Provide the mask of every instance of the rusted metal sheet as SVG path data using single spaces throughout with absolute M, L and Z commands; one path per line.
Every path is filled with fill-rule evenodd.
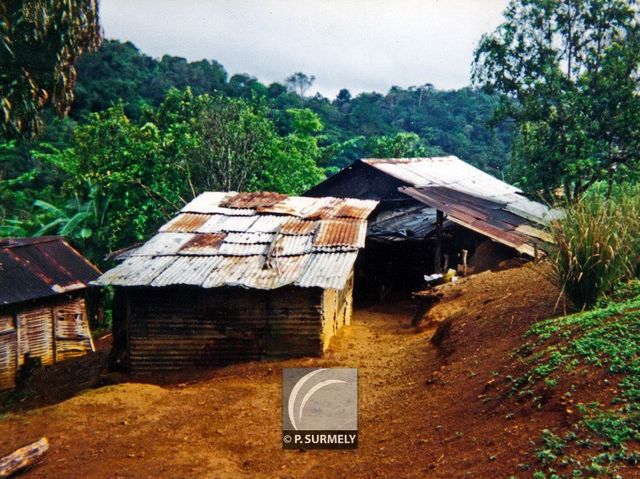
M 53 314 L 55 337 L 55 361 L 61 361 L 70 358 L 80 356 L 95 350 L 86 315 L 86 308 L 84 299 L 79 298 L 72 300 L 58 304 L 53 307 Z
M 226 233 L 218 233 L 214 234 L 199 234 L 195 235 L 180 248 L 179 253 L 183 255 L 214 255 L 219 252 L 222 244 L 225 240 L 227 235 Z
M 445 213 L 448 219 L 474 231 L 531 256 L 535 254 L 536 245 L 542 249 L 546 249 L 539 236 L 528 234 L 532 231 L 525 228 L 531 224 L 525 219 L 511 212 L 505 210 L 505 204 L 491 201 L 484 198 L 477 198 L 473 195 L 444 187 L 426 187 L 422 188 L 403 188 L 401 191 L 414 198 Z
M 314 221 L 300 220 L 302 219 L 292 218 L 283 223 L 280 229 L 280 234 L 291 235 L 308 235 L 313 234 L 319 222 Z
M 271 205 L 264 205 L 257 208 L 257 212 L 263 214 L 284 214 L 298 217 L 303 216 L 304 212 L 314 206 L 318 200 L 314 198 L 298 197 L 287 197 L 276 203 Z
M 341 218 L 353 218 L 366 220 L 378 203 L 370 200 L 347 199 L 336 207 L 335 208 L 333 214 L 334 217 Z
M 287 195 L 278 193 L 262 192 L 255 192 L 251 193 L 237 193 L 234 195 L 228 195 L 224 200 L 220 202 L 220 206 L 228 208 L 253 209 L 258 209 L 262 207 L 266 208 L 271 207 L 281 202 L 287 198 Z
M 160 232 L 170 232 L 193 233 L 197 231 L 210 217 L 210 215 L 205 214 L 183 213 L 174 218 L 162 227 L 160 228 Z
M 364 245 L 366 230 L 366 217 L 376 206 L 377 202 L 328 198 L 301 198 L 265 193 L 226 193 L 222 194 L 203 194 L 191 202 L 180 215 L 165 225 L 160 232 L 138 249 L 119 266 L 106 273 L 95 283 L 101 285 L 112 284 L 118 286 L 154 286 L 158 287 L 183 284 L 211 288 L 227 286 L 262 289 L 273 289 L 288 285 L 295 285 L 303 276 L 306 287 L 322 287 L 326 282 L 325 277 L 333 277 L 331 272 L 306 272 L 307 264 L 330 267 L 331 261 L 325 257 L 331 254 L 341 255 L 349 251 L 355 252 Z M 216 208 L 225 208 L 229 210 L 254 208 L 252 215 L 241 215 L 210 213 Z M 324 261 L 314 263 L 311 257 L 316 254 L 323 254 Z M 202 261 L 184 259 L 193 256 L 203 257 Z M 194 210 L 207 211 L 198 214 Z M 313 277 L 319 278 L 314 284 Z
M 366 221 L 356 220 L 333 219 L 321 222 L 318 231 L 315 236 L 313 244 L 317 247 L 346 246 L 357 248 L 364 247 L 366 235 Z
M 17 317 L 18 323 L 18 365 L 22 365 L 26 354 L 33 358 L 39 358 L 43 366 L 49 365 L 54 362 L 53 323 L 53 317 L 51 307 L 38 307 L 18 313 Z
M 0 333 L 0 390 L 10 389 L 14 387 L 17 370 L 17 334 L 15 328 L 10 330 L 6 330 Z
M 90 282 L 96 279 L 101 274 L 97 269 L 61 238 L 51 237 L 6 239 L 0 240 L 0 304 L 12 304 L 34 299 L 47 297 L 70 291 L 86 288 Z

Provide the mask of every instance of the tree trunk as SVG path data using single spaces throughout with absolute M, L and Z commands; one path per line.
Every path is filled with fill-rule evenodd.
M 33 465 L 36 461 L 48 451 L 49 445 L 48 440 L 44 437 L 35 442 L 20 448 L 8 455 L 0 459 L 0 478 L 7 478 L 15 473 Z

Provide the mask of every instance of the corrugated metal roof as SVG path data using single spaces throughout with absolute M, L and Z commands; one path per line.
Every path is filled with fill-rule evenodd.
M 160 230 L 162 232 L 196 232 L 205 223 L 209 220 L 210 216 L 206 214 L 201 214 L 185 213 L 179 215 L 163 226 Z
M 340 219 L 333 219 L 320 222 L 319 229 L 314 239 L 314 246 L 322 247 L 329 246 L 355 246 L 361 248 L 365 246 L 366 232 L 366 221 L 359 221 Z
M 507 210 L 537 223 L 546 224 L 554 214 L 546 205 L 528 199 L 521 190 L 492 176 L 454 156 L 444 157 L 381 159 L 363 159 L 362 162 L 407 184 L 416 187 L 441 186 L 504 204 Z
M 428 205 L 444 212 L 449 220 L 489 237 L 496 241 L 511 247 L 522 253 L 534 256 L 536 247 L 546 249 L 542 239 L 550 240 L 549 235 L 537 228 L 528 220 L 508 210 L 505 204 L 479 197 L 446 187 L 434 186 L 418 188 L 400 188 L 402 192 Z
M 157 234 L 134 252 L 131 256 L 144 256 L 167 255 L 177 254 L 180 249 L 191 240 L 195 238 L 195 234 L 191 233 L 184 233 L 162 232 Z
M 437 210 L 432 207 L 423 205 L 421 206 L 413 206 L 393 209 L 379 213 L 374 221 L 369 221 L 368 225 L 367 236 L 373 238 L 385 241 L 397 241 L 409 239 L 422 240 L 436 230 Z
M 87 287 L 89 283 L 97 278 L 100 274 L 99 270 L 90 263 L 63 239 L 59 237 L 49 236 L 37 238 L 17 238 L 0 240 L 0 304 L 11 304 L 29 300 L 51 296 Z
M 224 286 L 236 286 L 261 289 L 272 289 L 287 285 L 327 288 L 342 288 L 348 279 L 359 248 L 363 247 L 366 233 L 366 218 L 377 205 L 376 201 L 347 200 L 336 198 L 304 198 L 265 193 L 204 193 L 187 205 L 178 216 L 163 226 L 159 232 L 120 265 L 99 278 L 97 284 L 123 286 L 146 286 L 193 285 L 209 288 Z

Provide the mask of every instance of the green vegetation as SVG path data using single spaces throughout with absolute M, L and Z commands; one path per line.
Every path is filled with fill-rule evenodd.
M 536 455 L 544 467 L 535 477 L 548 478 L 590 477 L 597 476 L 615 477 L 616 471 L 623 465 L 640 467 L 640 451 L 637 446 L 640 436 L 640 281 L 635 280 L 620 286 L 608 300 L 601 301 L 592 310 L 536 323 L 526 334 L 528 340 L 518 352 L 528 366 L 527 372 L 513 380 L 510 394 L 524 399 L 528 398 L 539 407 L 544 407 L 545 390 L 553 389 L 553 394 L 560 398 L 570 412 L 578 415 L 569 429 L 564 432 L 542 431 L 541 446 Z M 572 396 L 577 387 L 590 389 L 599 402 L 574 403 Z
M 78 76 L 73 105 L 68 118 L 56 119 L 53 110 L 43 110 L 44 127 L 39 138 L 0 143 L 0 236 L 63 234 L 91 259 L 100 263 L 105 253 L 147 238 L 162 222 L 194 196 L 205 190 L 266 190 L 298 195 L 357 158 L 454 154 L 497 175 L 504 164 L 511 140 L 510 127 L 492 128 L 488 123 L 499 99 L 470 89 L 438 91 L 429 85 L 406 89 L 394 87 L 385 95 L 369 92 L 354 97 L 344 88 L 333 101 L 318 95 L 304 96 L 313 86 L 314 77 L 297 71 L 283 82 L 265 85 L 245 73 L 228 76 L 222 64 L 206 60 L 191 62 L 167 55 L 157 60 L 140 53 L 133 44 L 106 40 L 98 51 L 83 55 L 77 63 Z
M 640 185 L 624 185 L 615 187 L 612 191 L 605 192 L 604 185 L 595 185 L 575 203 L 565 209 L 566 215 L 551 226 L 557 245 L 556 264 L 558 283 L 571 299 L 579 307 L 592 307 L 599 298 L 608 293 L 623 279 L 635 277 L 640 261 Z
M 503 96 L 496 120 L 511 119 L 517 123 L 517 136 L 511 155 L 510 169 L 513 176 L 529 191 L 543 190 L 550 198 L 557 187 L 564 186 L 565 197 L 574 200 L 597 180 L 621 181 L 636 180 L 640 155 L 640 101 L 637 72 L 640 65 L 640 27 L 638 2 L 627 0 L 512 0 L 506 10 L 504 23 L 492 34 L 483 36 L 477 49 L 473 77 L 475 82 L 489 92 L 500 92 Z
M 51 105 L 60 114 L 67 113 L 73 101 L 73 89 L 75 82 L 77 57 L 85 51 L 97 48 L 101 41 L 97 0 L 27 0 L 21 1 L 9 0 L 0 3 L 0 138 L 28 138 L 41 131 L 42 125 L 41 112 L 46 105 Z

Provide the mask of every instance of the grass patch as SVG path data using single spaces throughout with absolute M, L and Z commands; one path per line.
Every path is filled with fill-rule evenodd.
M 533 392 L 542 389 L 552 389 L 571 404 L 576 382 L 604 376 L 604 383 L 592 383 L 595 395 L 602 402 L 576 403 L 577 419 L 570 429 L 562 434 L 558 431 L 543 430 L 537 457 L 543 469 L 536 472 L 538 478 L 616 477 L 616 471 L 623 465 L 640 468 L 640 282 L 635 280 L 617 289 L 608 301 L 601 300 L 595 309 L 537 323 L 526 333 L 527 341 L 517 352 L 529 367 L 521 377 L 512 378 L 509 395 L 536 402 L 541 398 Z
M 557 247 L 555 258 L 557 280 L 559 285 L 579 308 L 591 308 L 604 295 L 609 294 L 622 278 L 634 278 L 638 268 L 640 255 L 640 185 L 617 185 L 608 195 L 603 185 L 596 185 L 575 204 L 566 206 L 564 218 L 552 223 L 551 228 Z

